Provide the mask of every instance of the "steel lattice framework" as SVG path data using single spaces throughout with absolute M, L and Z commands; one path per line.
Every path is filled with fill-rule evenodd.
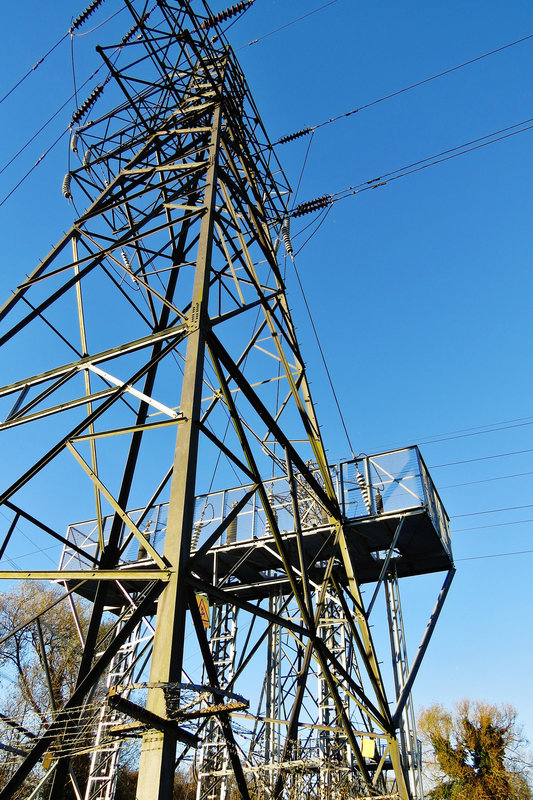
M 13 454 L 0 504 L 9 519 L 0 554 L 15 557 L 19 524 L 62 548 L 60 570 L 3 570 L 2 579 L 59 580 L 68 599 L 92 604 L 75 690 L 18 762 L 0 797 L 9 799 L 30 779 L 49 783 L 51 799 L 62 798 L 74 750 L 57 742 L 85 742 L 88 729 L 96 741 L 86 798 L 111 798 L 124 734 L 141 736 L 137 798 L 171 799 L 176 766 L 198 747 L 198 797 L 225 799 L 235 786 L 241 797 L 277 797 L 303 791 L 322 796 L 414 796 L 403 715 L 426 640 L 411 671 L 407 670 L 396 576 L 448 569 L 448 576 L 429 626 L 429 637 L 453 574 L 445 513 L 420 460 L 420 490 L 410 512 L 378 508 L 368 465 L 353 464 L 340 489 L 327 461 L 276 253 L 290 190 L 235 57 L 205 2 L 159 0 L 153 5 L 124 0 L 135 26 L 119 43 L 98 49 L 109 73 L 104 89 L 75 115 L 72 147 L 78 156 L 63 185 L 77 212 L 74 224 L 0 310 L 0 342 L 9 383 L 0 388 L 0 431 Z M 376 598 L 365 607 L 360 589 L 363 582 L 386 586 L 396 668 L 396 709 L 391 710 L 368 620 Z M 234 486 L 215 513 L 214 483 Z M 110 689 L 107 712 L 92 702 L 98 686 Z M 379 485 L 395 490 L 402 481 L 379 472 Z M 379 755 L 363 753 L 362 737 L 380 743 Z M 359 511 L 346 508 L 347 491 L 359 491 Z M 74 511 L 87 522 L 67 527 Z M 254 531 L 242 534 L 245 519 L 254 519 Z

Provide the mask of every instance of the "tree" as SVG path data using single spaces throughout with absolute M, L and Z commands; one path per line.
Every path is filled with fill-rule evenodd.
M 531 800 L 533 796 L 529 779 L 529 766 L 524 759 L 523 748 L 526 743 L 518 724 L 516 710 L 509 705 L 499 706 L 477 701 L 473 702 L 465 700 L 456 704 L 454 713 L 449 712 L 438 703 L 423 711 L 419 720 L 419 729 L 431 754 L 429 759 L 430 775 L 434 784 L 427 796 L 433 800 Z
M 11 590 L 0 594 L 0 664 L 6 690 L 0 697 L 0 716 L 2 749 L 0 753 L 0 785 L 4 784 L 33 737 L 40 734 L 50 723 L 55 709 L 62 707 L 75 685 L 82 647 L 74 619 L 68 602 L 62 601 L 50 607 L 64 593 L 58 586 L 36 582 L 21 583 Z M 78 604 L 78 620 L 82 630 L 86 630 L 89 614 L 88 604 Z M 76 769 L 78 773 L 86 771 L 88 759 L 86 755 L 77 757 Z M 20 793 L 16 796 L 24 797 L 26 793 Z
M 64 590 L 56 585 L 29 581 L 0 594 L 0 671 L 5 689 L 0 695 L 0 789 L 4 786 L 16 767 L 33 737 L 41 734 L 51 723 L 56 709 L 61 709 L 75 687 L 83 648 L 77 626 L 84 637 L 87 630 L 91 609 L 90 604 L 76 596 L 76 623 L 70 604 L 64 597 Z M 87 750 L 94 741 L 94 729 L 89 724 L 82 734 L 85 738 L 78 741 L 72 749 L 71 765 L 83 795 L 91 761 L 89 751 L 76 756 L 75 750 Z M 122 755 L 123 760 L 115 789 L 115 800 L 136 800 L 137 771 L 127 761 L 128 751 Z M 194 800 L 196 796 L 196 780 L 190 772 L 176 771 L 174 793 L 176 800 Z M 33 780 L 28 781 L 14 796 L 14 800 L 23 800 L 30 795 L 44 773 L 36 769 Z M 92 695 L 91 705 L 98 707 L 104 696 L 104 684 Z M 113 617 L 104 625 L 102 636 L 113 635 L 116 621 Z M 75 800 L 75 794 L 70 785 L 64 793 L 65 800 Z M 47 797 L 47 785 L 37 797 Z

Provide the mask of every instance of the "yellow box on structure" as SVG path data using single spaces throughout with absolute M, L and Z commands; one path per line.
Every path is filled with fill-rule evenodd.
M 364 737 L 362 741 L 361 751 L 364 758 L 374 759 L 375 755 L 376 746 L 374 738 L 368 738 Z
M 203 625 L 206 629 L 210 627 L 209 610 L 209 601 L 207 596 L 202 594 L 196 594 L 196 598 L 199 610 Z

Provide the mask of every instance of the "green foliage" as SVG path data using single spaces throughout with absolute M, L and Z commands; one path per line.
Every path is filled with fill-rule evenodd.
M 54 710 L 61 708 L 74 690 L 83 648 L 68 600 L 63 599 L 53 605 L 64 594 L 64 590 L 54 585 L 32 581 L 19 584 L 9 591 L 0 594 L 0 640 L 7 636 L 0 649 L 0 672 L 9 679 L 8 690 L 0 694 L 0 741 L 6 749 L 0 749 L 0 789 L 4 786 L 15 770 L 23 750 L 31 744 L 32 735 L 40 735 L 51 722 Z M 123 758 L 117 776 L 115 800 L 136 800 L 137 768 Z M 191 774 L 179 770 L 174 777 L 174 800 L 196 800 L 196 781 Z M 71 764 L 83 796 L 90 766 L 90 753 L 82 753 L 71 757 Z M 24 800 L 29 797 L 44 773 L 38 767 L 14 796 L 13 800 Z M 83 635 L 87 630 L 91 606 L 76 597 L 76 612 Z M 103 625 L 102 638 L 114 635 L 114 620 Z M 63 800 L 75 800 L 76 795 L 70 783 L 64 789 Z M 88 747 L 94 740 L 94 731 L 89 728 L 86 734 Z M 103 696 L 98 688 L 90 701 L 94 705 Z M 48 784 L 35 797 L 44 799 L 48 794 Z M 50 686 L 47 679 L 45 665 L 48 671 Z M 38 623 L 34 618 L 40 614 Z
M 16 630 L 2 646 L 0 654 L 0 667 L 13 675 L 17 688 L 17 704 L 19 715 L 22 708 L 26 711 L 32 711 L 42 722 L 46 721 L 52 702 L 57 708 L 61 706 L 73 690 L 82 649 L 74 623 L 71 611 L 66 602 L 61 602 L 46 612 L 46 608 L 54 602 L 62 592 L 58 587 L 35 582 L 20 583 L 11 591 L 0 594 L 0 639 Z M 42 652 L 37 624 L 22 627 L 26 621 L 43 611 L 40 621 L 40 630 L 44 647 Z M 53 695 L 51 699 L 45 675 L 44 658 L 48 665 Z M 86 623 L 87 612 L 81 611 L 82 623 Z
M 437 704 L 423 711 L 419 720 L 419 728 L 431 753 L 429 764 L 434 785 L 427 796 L 433 800 L 532 800 L 533 796 L 528 778 L 526 763 L 521 755 L 525 743 L 518 728 L 516 711 L 511 706 L 497 706 L 481 702 L 462 701 L 456 705 L 455 712 L 451 713 Z
M 16 753 L 26 749 L 31 742 L 31 735 L 39 735 L 50 723 L 55 708 L 61 708 L 75 686 L 82 647 L 69 604 L 64 600 L 49 608 L 64 592 L 58 586 L 36 582 L 19 583 L 11 590 L 0 594 L 0 640 L 7 636 L 0 649 L 0 669 L 9 682 L 3 681 L 5 690 L 0 697 L 0 710 L 3 714 L 1 736 L 2 745 L 15 750 L 6 749 L 0 750 L 0 787 L 10 777 L 20 760 Z M 88 768 L 88 755 L 75 758 L 77 775 L 82 779 Z M 82 629 L 86 630 L 89 613 L 87 606 L 78 604 L 78 617 Z M 30 779 L 14 797 L 21 798 L 28 796 L 34 782 Z M 74 796 L 69 788 L 65 794 L 66 799 Z M 39 620 L 26 624 L 40 614 Z M 35 773 L 34 781 L 40 777 Z

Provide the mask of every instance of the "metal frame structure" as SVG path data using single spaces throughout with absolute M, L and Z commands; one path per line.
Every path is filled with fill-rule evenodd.
M 80 742 L 95 693 L 116 672 L 109 703 L 116 738 L 132 732 L 142 736 L 137 793 L 139 800 L 170 800 L 176 767 L 203 739 L 204 765 L 212 742 L 217 750 L 216 767 L 203 770 L 209 796 L 227 797 L 230 785 L 246 800 L 254 793 L 278 799 L 305 785 L 340 795 L 328 772 L 334 743 L 352 795 L 412 797 L 400 737 L 402 714 L 427 641 L 399 687 L 396 710 L 391 712 L 369 621 L 374 603 L 364 606 L 361 583 L 385 584 L 392 561 L 399 576 L 451 568 L 447 523 L 424 467 L 425 495 L 409 513 L 378 514 L 370 473 L 357 467 L 352 489 L 360 490 L 365 514 L 351 514 L 329 468 L 287 299 L 275 241 L 287 215 L 288 187 L 236 59 L 206 3 L 183 0 L 124 0 L 134 26 L 119 42 L 98 49 L 109 74 L 104 87 L 72 117 L 79 163 L 69 171 L 65 192 L 78 209 L 73 226 L 0 309 L 0 340 L 9 382 L 0 388 L 0 432 L 14 452 L 0 504 L 9 521 L 0 549 L 1 557 L 16 559 L 19 526 L 64 548 L 61 570 L 2 570 L 1 579 L 60 580 L 68 597 L 84 598 L 92 605 L 75 690 L 37 734 L 0 793 L 0 800 L 10 798 L 30 779 L 48 783 L 50 800 L 62 798 L 76 748 L 57 747 L 58 736 Z M 265 642 L 275 663 L 265 697 L 267 715 L 255 715 L 255 746 L 246 751 L 239 715 L 247 706 L 239 682 Z M 308 704 L 318 696 L 323 755 L 313 773 L 302 762 L 302 732 L 310 726 Z M 228 609 L 251 620 L 243 645 L 229 654 L 223 621 Z M 210 486 L 241 484 L 215 524 L 206 525 Z M 95 524 L 84 540 L 59 532 L 73 505 Z M 254 505 L 264 530 L 244 543 L 235 536 L 235 525 Z M 197 602 L 199 592 L 215 607 L 211 643 Z M 384 749 L 378 762 L 363 754 L 361 735 L 380 739 Z M 33 338 L 31 374 L 19 374 L 29 336 Z M 149 653 L 138 630 L 153 620 L 154 634 Z M 194 680 L 184 662 L 187 641 L 194 642 Z M 134 641 L 134 653 L 127 671 L 116 666 Z M 167 511 L 164 526 L 152 525 L 163 503 Z M 347 631 L 356 657 L 342 650 Z M 448 585 L 427 631 L 430 637 Z M 198 494 L 207 489 L 199 515 Z M 115 765 L 118 744 L 108 752 Z

